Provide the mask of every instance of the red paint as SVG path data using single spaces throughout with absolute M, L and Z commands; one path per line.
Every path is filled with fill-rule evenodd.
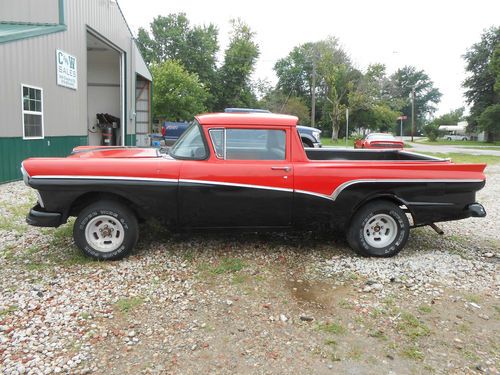
M 306 155 L 296 129 L 297 118 L 292 116 L 265 114 L 224 114 L 201 115 L 197 117 L 208 140 L 208 130 L 215 127 L 256 128 L 283 129 L 287 134 L 286 161 L 221 160 L 216 158 L 211 141 L 207 142 L 210 152 L 209 159 L 200 161 L 188 160 L 176 160 L 169 157 L 158 157 L 156 149 L 148 148 L 97 147 L 85 146 L 75 148 L 76 153 L 66 158 L 32 158 L 24 161 L 24 167 L 30 176 L 51 175 L 106 176 L 143 178 L 178 179 L 199 180 L 254 185 L 277 188 L 302 190 L 308 192 L 329 195 L 341 184 L 350 180 L 369 179 L 427 179 L 431 180 L 456 179 L 485 180 L 484 172 L 485 164 L 455 164 L 448 161 L 310 161 Z M 288 171 L 271 167 L 289 167 Z

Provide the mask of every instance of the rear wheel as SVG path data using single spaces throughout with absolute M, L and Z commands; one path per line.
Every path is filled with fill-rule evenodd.
M 349 244 L 354 251 L 363 256 L 388 257 L 394 256 L 402 250 L 408 240 L 409 232 L 409 222 L 404 212 L 396 204 L 386 201 L 374 201 L 360 208 L 353 218 L 347 233 L 347 239 Z
M 99 201 L 88 206 L 81 211 L 76 220 L 74 225 L 73 234 L 75 242 L 80 249 L 88 256 L 100 260 L 114 260 L 122 258 L 131 252 L 137 241 L 138 237 L 138 225 L 136 216 L 131 210 L 121 203 L 113 201 Z

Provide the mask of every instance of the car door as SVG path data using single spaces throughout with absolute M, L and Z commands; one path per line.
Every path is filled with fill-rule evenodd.
M 291 225 L 293 192 L 293 169 L 290 159 L 290 129 L 273 127 L 220 127 L 212 126 L 203 130 L 211 155 L 205 160 L 185 160 L 181 167 L 179 185 L 179 217 L 181 225 L 193 227 L 286 227 Z

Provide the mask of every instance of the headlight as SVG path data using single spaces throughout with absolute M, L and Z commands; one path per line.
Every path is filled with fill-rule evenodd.
M 312 133 L 314 138 L 319 141 L 320 137 L 321 131 L 313 131 Z

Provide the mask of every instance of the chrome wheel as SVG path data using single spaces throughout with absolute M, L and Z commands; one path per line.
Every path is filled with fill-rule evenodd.
M 85 227 L 85 238 L 88 244 L 98 251 L 103 252 L 111 252 L 119 248 L 123 243 L 125 235 L 125 232 L 123 227 L 119 220 L 112 216 L 106 215 L 100 215 L 91 219 Z
M 387 214 L 376 214 L 367 221 L 364 227 L 363 232 L 363 236 L 365 241 L 371 246 L 375 248 L 383 248 L 390 245 L 395 239 L 397 235 L 398 231 L 398 227 L 396 222 L 393 217 Z

